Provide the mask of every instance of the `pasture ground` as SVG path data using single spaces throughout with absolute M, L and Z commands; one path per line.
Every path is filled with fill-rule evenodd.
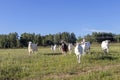
M 87 54 L 81 57 L 81 61 L 80 65 L 77 61 L 77 59 L 74 53 L 65 55 L 62 55 L 61 52 L 57 51 L 56 52 L 52 52 L 49 47 L 44 48 L 39 47 L 39 51 L 37 54 L 33 54 L 30 56 L 28 55 L 27 48 L 21 49 L 0 49 L 0 80 L 120 80 L 120 44 L 118 43 L 111 43 L 110 46 L 110 53 L 106 55 L 104 54 L 103 53 L 100 47 L 100 44 L 92 44 L 91 47 L 91 54 Z

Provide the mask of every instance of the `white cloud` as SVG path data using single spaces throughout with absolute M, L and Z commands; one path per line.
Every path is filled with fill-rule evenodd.
M 113 32 L 109 30 L 105 30 L 95 29 L 85 29 L 82 31 L 94 32 Z

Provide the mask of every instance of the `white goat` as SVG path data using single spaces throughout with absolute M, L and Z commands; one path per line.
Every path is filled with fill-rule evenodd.
M 104 52 L 104 53 L 108 53 L 109 51 L 109 41 L 107 40 L 103 41 L 102 40 L 101 47 Z
M 82 46 L 78 43 L 77 42 L 74 50 L 75 50 L 75 53 L 77 57 L 78 63 L 80 63 L 80 59 L 82 54 L 83 54 L 83 50 Z
M 33 44 L 32 42 L 29 42 L 28 47 L 29 56 L 32 52 L 33 54 L 36 50 L 36 53 L 38 51 L 37 44 Z
M 52 44 L 51 46 L 51 51 L 53 51 L 54 50 L 54 46 Z
M 55 44 L 53 48 L 54 51 L 56 51 L 57 45 Z
M 83 54 L 90 52 L 90 42 L 82 42 L 81 45 L 83 49 Z
M 55 52 L 56 51 L 57 45 L 55 44 L 56 45 L 51 45 L 51 50 Z
M 69 54 L 71 54 L 74 47 L 72 43 L 70 43 L 69 42 L 68 47 Z

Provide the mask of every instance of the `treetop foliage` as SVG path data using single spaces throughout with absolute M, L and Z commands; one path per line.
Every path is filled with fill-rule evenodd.
M 80 35 L 77 39 L 76 36 L 74 33 L 65 32 L 59 33 L 61 32 L 54 34 L 50 34 L 43 36 L 41 34 L 29 33 L 23 33 L 19 36 L 17 32 L 12 32 L 14 33 L 4 34 L 0 34 L 0 48 L 13 48 L 26 47 L 28 46 L 28 42 L 31 41 L 34 43 L 35 43 L 39 46 L 47 46 L 57 44 L 59 45 L 61 42 L 63 40 L 68 43 L 75 43 L 77 41 L 81 41 L 82 39 L 82 38 Z M 106 40 L 110 40 L 112 42 L 120 42 L 120 34 L 117 35 L 112 33 L 100 32 L 93 32 L 92 34 L 88 34 L 85 36 L 84 37 L 86 40 L 92 42 L 90 43 L 95 42 L 100 43 L 101 41 Z

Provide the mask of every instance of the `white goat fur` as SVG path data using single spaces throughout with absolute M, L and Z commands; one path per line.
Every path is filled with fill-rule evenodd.
M 72 43 L 69 43 L 68 46 L 69 54 L 71 54 L 73 49 L 74 49 L 74 47 Z
M 37 44 L 33 44 L 32 42 L 29 42 L 28 47 L 29 56 L 31 53 L 35 53 L 33 52 L 38 51 Z
M 90 42 L 82 42 L 81 45 L 83 49 L 83 54 L 88 53 L 90 50 Z
M 78 43 L 76 43 L 76 46 L 74 50 L 75 50 L 75 53 L 77 57 L 78 63 L 80 63 L 80 59 L 82 54 L 83 54 L 83 50 L 82 46 Z
M 57 45 L 55 44 L 53 48 L 54 51 L 56 51 Z
M 103 41 L 102 40 L 101 46 L 102 50 L 106 53 L 110 52 L 109 51 L 109 41 L 107 40 Z
M 52 51 L 56 51 L 57 45 L 55 44 L 56 45 L 51 45 L 51 49 Z

